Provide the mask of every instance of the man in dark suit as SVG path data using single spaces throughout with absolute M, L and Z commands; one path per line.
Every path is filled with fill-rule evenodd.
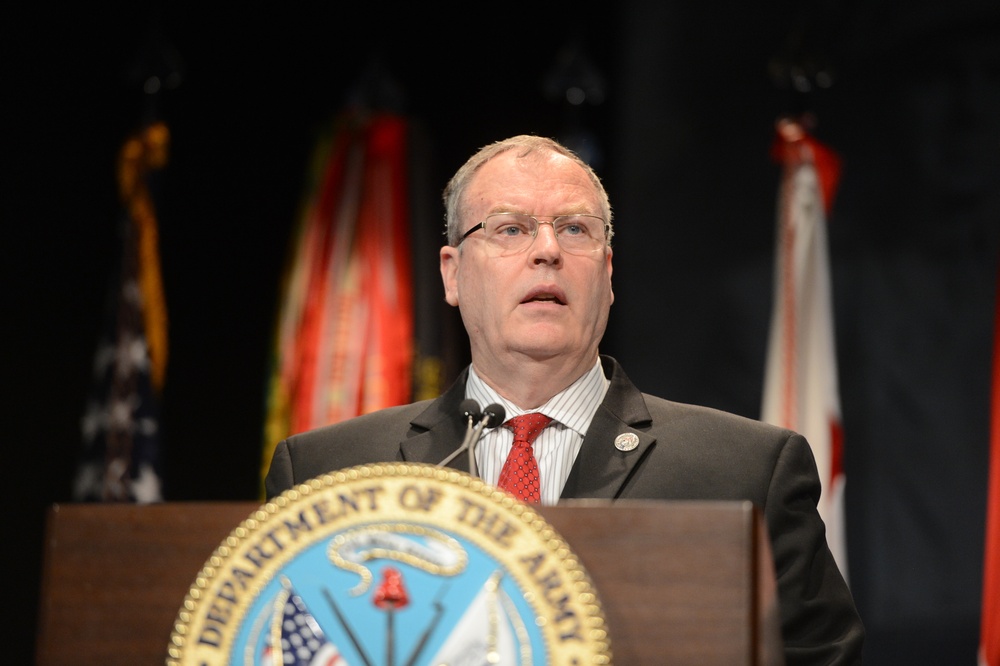
M 542 415 L 533 443 L 515 442 L 514 427 L 488 427 L 474 447 L 475 468 L 486 482 L 511 490 L 526 500 L 552 504 L 563 498 L 749 500 L 763 511 L 770 536 L 781 609 L 786 664 L 860 664 L 864 631 L 849 591 L 826 544 L 824 525 L 816 510 L 821 485 L 809 445 L 799 434 L 712 409 L 676 403 L 640 393 L 614 359 L 598 353 L 612 301 L 611 209 L 606 192 L 595 173 L 573 153 L 550 139 L 521 135 L 483 148 L 455 174 L 445 191 L 449 244 L 439 251 L 446 301 L 459 308 L 470 339 L 472 363 L 440 399 L 391 408 L 289 438 L 277 446 L 265 483 L 269 497 L 325 472 L 366 463 L 400 460 L 437 464 L 449 457 L 463 439 L 467 423 L 460 417 L 463 399 L 502 406 L 507 416 Z M 448 462 L 462 470 L 471 468 L 466 451 Z M 517 470 L 528 470 L 527 478 L 517 478 Z

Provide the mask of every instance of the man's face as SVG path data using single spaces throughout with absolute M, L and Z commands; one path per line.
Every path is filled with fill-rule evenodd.
M 596 362 L 598 344 L 604 333 L 613 296 L 611 285 L 612 253 L 610 246 L 588 255 L 567 254 L 560 248 L 550 224 L 541 224 L 532 245 L 522 253 L 504 257 L 491 250 L 481 230 L 470 235 L 459 247 L 443 247 L 439 257 L 447 302 L 459 308 L 470 339 L 472 358 L 478 370 L 488 374 L 500 370 L 505 364 L 563 357 L 566 363 L 586 366 Z M 531 214 L 546 222 L 559 215 L 581 213 L 600 215 L 600 201 L 585 170 L 571 160 L 554 152 L 538 151 L 517 159 L 516 150 L 502 153 L 482 166 L 469 184 L 462 199 L 462 233 L 496 212 L 515 212 Z

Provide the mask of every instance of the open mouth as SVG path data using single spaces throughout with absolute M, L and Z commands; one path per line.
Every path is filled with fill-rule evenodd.
M 522 300 L 522 303 L 530 303 L 534 302 L 545 303 L 552 303 L 560 305 L 566 305 L 565 300 L 562 294 L 549 291 L 537 291 L 529 294 L 526 298 Z

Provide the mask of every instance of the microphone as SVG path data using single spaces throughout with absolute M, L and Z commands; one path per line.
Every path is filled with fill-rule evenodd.
M 487 418 L 485 425 L 485 427 L 494 428 L 502 424 L 505 419 L 505 410 L 503 406 L 496 403 L 494 403 L 487 406 L 484 411 Z
M 474 452 L 475 444 L 478 440 L 484 428 L 488 427 L 493 428 L 502 424 L 505 418 L 505 410 L 501 405 L 494 403 L 487 406 L 485 410 L 481 411 L 479 405 L 475 400 L 468 399 L 459 404 L 463 419 L 467 422 L 466 434 L 458 448 L 437 465 L 441 467 L 447 464 L 463 451 L 469 450 L 469 473 L 474 476 L 478 476 Z
M 459 406 L 463 416 L 468 419 L 469 426 L 471 429 L 473 421 L 482 417 L 479 404 L 474 399 L 467 399 L 462 401 Z
M 467 437 L 467 443 L 469 450 L 469 464 L 470 474 L 474 476 L 478 476 L 478 472 L 476 467 L 475 450 L 475 446 L 479 439 L 480 434 L 485 427 L 494 428 L 502 424 L 505 419 L 505 411 L 504 407 L 496 403 L 492 403 L 485 408 L 483 416 L 472 437 Z

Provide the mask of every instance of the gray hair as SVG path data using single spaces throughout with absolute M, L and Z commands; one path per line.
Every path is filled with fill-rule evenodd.
M 459 244 L 461 229 L 462 200 L 465 191 L 476 172 L 488 161 L 505 152 L 518 149 L 517 157 L 522 158 L 536 151 L 545 150 L 565 156 L 581 166 L 590 178 L 598 195 L 601 209 L 600 214 L 606 221 L 607 240 L 609 244 L 613 234 L 612 213 L 608 195 L 599 178 L 591 167 L 574 152 L 553 139 L 532 135 L 520 135 L 492 143 L 482 148 L 465 162 L 450 180 L 442 194 L 446 211 L 446 235 L 449 244 L 455 246 Z

